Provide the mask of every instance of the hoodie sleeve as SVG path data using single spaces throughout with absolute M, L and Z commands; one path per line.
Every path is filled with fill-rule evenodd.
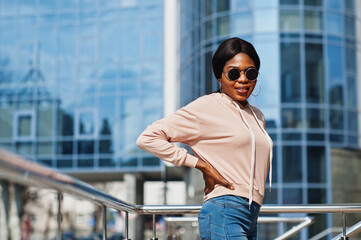
M 174 113 L 162 119 L 155 122 L 146 128 L 137 139 L 137 144 L 140 148 L 153 154 L 163 160 L 171 163 L 177 166 L 186 165 L 184 166 L 195 167 L 197 163 L 198 158 L 188 153 L 186 149 L 178 146 L 173 143 L 178 142 L 184 143 L 190 145 L 199 138 L 200 133 L 199 124 L 199 120 L 196 115 L 197 109 L 193 107 L 195 106 L 194 102 L 180 109 Z

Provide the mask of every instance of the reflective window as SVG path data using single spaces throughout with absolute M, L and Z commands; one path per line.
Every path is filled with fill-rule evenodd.
M 321 32 L 323 28 L 322 22 L 322 12 L 316 11 L 310 11 L 306 10 L 304 13 L 305 23 L 304 21 L 305 31 L 320 32 Z
M 354 77 L 347 77 L 347 97 L 348 105 L 353 107 L 357 107 L 357 85 L 356 78 Z
M 336 0 L 326 0 L 326 5 L 327 7 L 332 9 L 341 10 L 342 8 L 342 1 Z
M 345 32 L 346 36 L 351 37 L 355 37 L 356 34 L 355 19 L 354 17 L 346 16 L 345 16 L 344 20 L 345 28 Z
M 286 204 L 302 204 L 303 195 L 302 193 L 302 189 L 300 188 L 284 188 L 283 191 L 283 203 Z
M 13 136 L 13 119 L 14 111 L 12 106 L 11 105 L 5 106 L 7 105 L 3 106 L 0 105 L 0 138 L 12 138 Z M 2 89 L 0 92 L 3 91 Z
M 121 34 L 120 56 L 125 60 L 139 60 L 140 58 L 140 49 L 141 44 L 140 40 L 140 31 L 137 30 L 140 28 L 140 23 L 137 21 L 130 21 L 126 23 L 128 24 L 122 25 L 122 27 L 121 32 L 125 32 L 128 34 Z
M 340 130 L 344 129 L 344 123 L 343 119 L 344 115 L 342 110 L 330 110 L 329 114 L 330 128 L 332 130 Z
M 226 11 L 230 9 L 230 0 L 217 0 L 217 12 L 219 12 Z
M 38 110 L 37 121 L 37 136 L 47 136 L 49 137 L 54 135 L 54 118 L 53 109 L 55 104 L 55 107 L 57 103 L 55 100 L 54 102 L 48 101 L 43 101 L 38 103 L 37 112 Z
M 119 42 L 120 38 L 119 31 L 117 24 L 114 20 L 110 22 L 102 23 L 100 28 L 99 29 L 99 60 L 104 63 L 111 62 L 118 60 L 119 56 Z
M 205 22 L 204 28 L 205 34 L 205 40 L 207 40 L 211 38 L 213 34 L 212 31 L 212 20 L 208 20 L 210 21 Z
M 218 18 L 217 21 L 217 35 L 220 36 L 229 34 L 230 30 L 230 27 L 229 16 L 225 16 L 225 17 Z
M 282 102 L 300 102 L 301 98 L 300 63 L 300 43 L 283 43 L 282 41 L 281 46 L 281 77 L 282 85 L 281 83 L 282 95 Z M 292 58 L 289 57 L 292 56 Z
M 72 136 L 74 132 L 74 116 L 72 112 L 60 109 L 58 113 L 58 134 L 61 136 Z
M 160 161 L 162 161 L 158 158 L 154 157 L 144 157 L 143 160 L 143 164 L 141 165 L 146 166 L 156 166 L 160 165 Z
M 283 108 L 282 111 L 282 127 L 285 128 L 301 128 L 302 126 L 301 109 L 297 108 Z
M 160 34 L 156 34 L 152 33 L 153 34 L 147 34 L 143 35 L 143 46 L 144 46 L 143 50 L 143 54 L 145 58 L 159 58 L 161 57 L 163 52 L 162 47 L 162 38 Z
M 99 134 L 102 135 L 112 135 L 113 131 L 114 122 L 114 118 L 116 110 L 115 105 L 116 101 L 114 96 L 99 97 L 99 114 Z
M 308 182 L 313 183 L 325 183 L 326 181 L 326 171 L 325 152 L 325 148 L 323 147 L 317 147 L 309 146 L 307 149 L 307 162 L 308 172 L 307 170 L 308 176 Z
M 261 7 L 273 7 L 277 6 L 278 2 L 278 0 L 254 0 L 254 5 L 256 8 Z
M 232 15 L 232 22 L 231 20 L 232 28 L 232 33 L 239 34 L 243 35 L 252 33 L 253 25 L 252 17 L 251 12 L 239 12 L 241 13 L 236 13 Z
M 358 131 L 358 116 L 357 112 L 353 112 L 349 111 L 348 114 L 348 129 L 350 132 L 357 133 Z
M 41 10 L 39 11 L 50 12 L 55 10 L 57 6 L 57 2 L 55 1 L 39 0 L 38 1 L 38 8 Z
M 277 204 L 278 202 L 278 189 L 271 188 L 273 189 L 270 192 L 267 188 L 265 191 L 265 194 L 263 204 Z M 263 237 L 262 239 L 264 239 Z
M 103 159 L 99 159 L 99 167 L 113 167 L 117 164 L 116 163 L 115 159 L 111 158 L 101 158 Z
M 87 140 L 85 141 L 79 141 L 78 144 L 78 154 L 93 154 L 94 152 L 94 141 Z
M 250 0 L 233 0 L 233 4 L 235 9 L 239 8 L 238 9 L 246 8 L 250 6 Z
M 213 83 L 213 73 L 211 59 L 212 61 L 212 52 L 207 52 L 205 55 L 205 61 L 204 59 L 205 67 L 206 68 L 204 68 L 206 72 L 205 73 L 205 89 L 206 93 L 211 93 L 213 90 L 212 81 Z
M 94 160 L 92 159 L 78 159 L 78 166 L 79 168 L 83 168 L 94 167 Z
M 327 57 L 328 63 L 328 78 L 329 84 L 328 82 L 329 90 L 329 103 L 331 104 L 338 105 L 342 105 L 343 103 L 343 75 L 344 77 L 343 70 L 343 57 L 342 50 L 341 46 L 328 45 L 327 47 L 328 59 Z
M 280 0 L 280 4 L 283 5 L 298 5 L 299 4 L 299 0 Z
M 79 131 L 78 133 L 81 135 L 90 135 L 94 133 L 94 114 L 91 112 L 84 112 L 79 114 L 79 123 L 78 127 Z
M 114 152 L 113 147 L 113 142 L 110 140 L 102 140 L 100 141 L 99 142 L 99 153 L 102 154 L 112 154 Z
M 52 155 L 53 153 L 53 146 L 52 142 L 38 142 L 37 145 L 37 155 L 40 156 L 45 156 Z
M 204 1 L 205 7 L 205 16 L 207 16 L 212 14 L 212 0 L 206 0 Z
M 307 136 L 307 140 L 310 141 L 325 141 L 325 134 L 318 134 L 308 133 Z
M 344 141 L 344 135 L 338 134 L 330 134 L 330 141 L 333 143 L 343 143 Z
M 342 23 L 342 19 L 340 14 L 336 13 L 328 13 L 327 12 L 326 29 L 329 34 L 335 34 L 339 35 L 343 33 Z
M 273 10 L 255 10 L 254 13 L 254 28 L 255 32 L 272 32 L 277 31 L 278 27 L 278 12 L 279 11 L 271 9 Z
M 58 159 L 56 162 L 56 167 L 59 168 L 71 168 L 73 165 L 73 161 L 69 159 Z
M 316 108 L 312 109 L 310 108 L 308 109 L 307 110 L 307 128 L 324 128 L 324 123 L 325 119 L 324 115 L 324 111 L 325 110 Z
M 301 146 L 283 146 L 283 181 L 287 183 L 290 182 L 302 182 L 302 151 Z
M 286 141 L 298 141 L 302 140 L 302 134 L 300 133 L 294 132 L 290 132 L 292 133 L 283 133 L 282 135 L 282 139 Z
M 304 4 L 307 6 L 322 6 L 322 0 L 304 0 Z
M 280 30 L 283 31 L 298 31 L 300 28 L 300 15 L 298 10 L 280 10 Z
M 344 1 L 345 7 L 345 9 L 348 11 L 355 12 L 355 0 L 346 0 Z
M 314 189 L 310 188 L 309 190 L 308 188 L 308 203 L 311 204 L 325 204 L 326 202 L 326 189 L 322 188 L 318 188 Z
M 24 115 L 26 114 L 18 116 L 18 125 L 17 136 L 22 137 L 31 137 L 32 135 L 32 116 L 30 115 Z
M 30 142 L 24 142 L 20 143 L 17 143 L 16 146 L 16 152 L 21 155 L 26 156 L 32 156 L 33 154 L 33 144 Z
M 306 46 L 306 96 L 307 102 L 314 103 L 320 103 L 324 102 L 324 76 L 323 71 L 324 67 L 323 58 L 323 49 L 321 44 L 315 44 L 307 43 Z
M 73 153 L 73 141 L 59 141 L 57 145 L 57 154 L 62 155 L 74 154 Z
M 356 47 L 352 46 L 353 47 L 346 47 L 346 70 L 352 72 L 356 72 L 356 62 L 357 64 L 356 55 Z

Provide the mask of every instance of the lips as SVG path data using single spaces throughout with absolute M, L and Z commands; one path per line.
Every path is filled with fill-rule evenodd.
M 239 87 L 235 88 L 235 89 L 237 92 L 237 93 L 242 95 L 247 93 L 249 90 L 249 86 L 243 86 Z

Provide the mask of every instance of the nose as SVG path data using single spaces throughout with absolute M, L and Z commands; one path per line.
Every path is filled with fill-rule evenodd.
M 248 79 L 247 79 L 245 71 L 240 71 L 240 76 L 238 80 L 238 82 L 242 82 L 240 83 L 244 82 L 248 82 Z

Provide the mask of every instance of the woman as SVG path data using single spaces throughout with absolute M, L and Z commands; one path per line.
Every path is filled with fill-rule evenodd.
M 199 227 L 201 239 L 257 239 L 257 220 L 260 207 L 263 201 L 266 178 L 272 155 L 272 141 L 265 130 L 265 122 L 264 117 L 260 110 L 250 105 L 247 100 L 256 86 L 260 62 L 259 58 L 252 44 L 239 38 L 232 38 L 223 42 L 219 47 L 213 57 L 212 62 L 214 73 L 219 82 L 220 88 L 218 92 L 203 96 L 199 98 L 172 114 L 150 125 L 139 137 L 137 141 L 138 146 L 164 160 L 179 166 L 183 165 L 196 168 L 202 171 L 205 183 L 205 189 L 204 204 L 199 215 Z M 181 142 L 190 146 L 194 155 L 189 154 L 186 149 L 172 144 L 176 142 Z

